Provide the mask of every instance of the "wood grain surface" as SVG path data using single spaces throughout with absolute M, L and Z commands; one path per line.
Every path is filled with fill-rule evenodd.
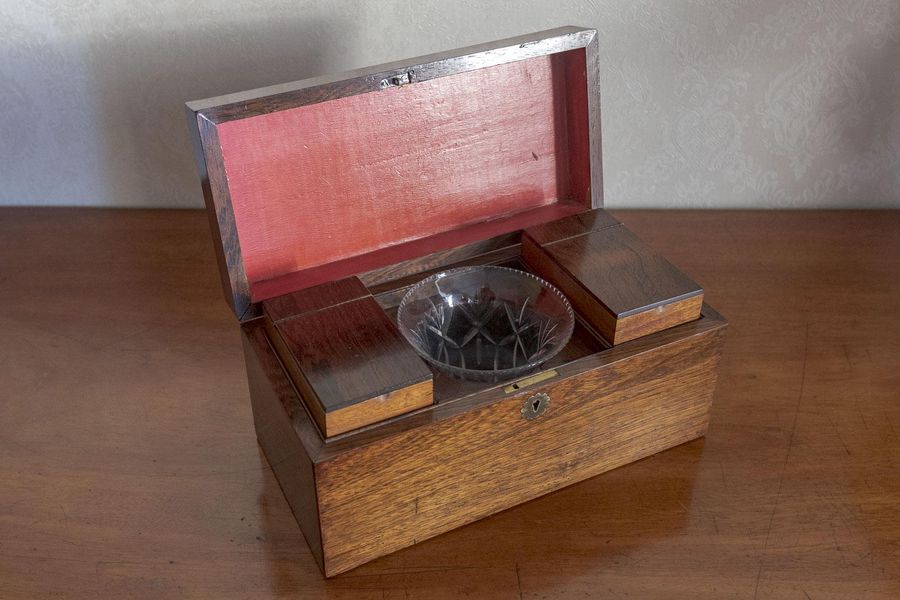
M 657 252 L 622 225 L 604 227 L 605 212 L 601 212 L 598 218 L 583 222 L 569 216 L 562 225 L 548 224 L 537 227 L 532 236 L 528 229 L 523 237 L 522 256 L 535 272 L 555 285 L 569 297 L 574 307 L 611 343 L 620 344 L 698 318 L 703 304 L 703 289 Z M 584 226 L 584 235 L 564 235 L 579 226 Z M 549 240 L 542 243 L 536 239 Z
M 321 431 L 328 437 L 384 420 L 432 404 L 432 372 L 403 338 L 395 325 L 371 295 L 342 301 L 345 296 L 336 295 L 332 305 L 271 321 L 268 315 L 265 319 L 270 338 L 293 380 L 305 397 Z
M 330 576 L 533 498 L 701 436 L 706 430 L 715 384 L 722 329 L 711 330 L 584 373 L 558 377 L 506 396 L 502 400 L 415 428 L 315 465 L 325 572 Z M 539 392 L 550 398 L 546 413 L 530 422 L 519 413 L 523 403 Z
M 620 224 L 620 221 L 607 211 L 602 209 L 590 209 L 566 217 L 529 227 L 526 230 L 529 237 L 541 246 L 592 232 L 600 231 Z
M 263 313 L 271 322 L 276 323 L 284 319 L 323 309 L 371 295 L 367 287 L 355 276 L 336 280 L 317 286 L 282 295 L 262 302 Z
M 325 581 L 255 440 L 238 329 L 221 293 L 203 212 L 42 209 L 1 209 L 0 217 L 0 301 L 4 343 L 0 350 L 0 599 L 24 598 L 490 598 L 656 598 L 893 599 L 900 596 L 900 374 L 896 314 L 900 313 L 900 214 L 893 212 L 614 212 L 628 227 L 695 278 L 730 322 L 708 436 L 511 509 Z

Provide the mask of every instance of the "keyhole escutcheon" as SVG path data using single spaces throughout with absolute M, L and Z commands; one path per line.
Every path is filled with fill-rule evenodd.
M 531 420 L 540 416 L 546 412 L 550 402 L 549 396 L 545 393 L 539 393 L 526 398 L 522 406 L 520 411 L 523 417 L 527 420 Z

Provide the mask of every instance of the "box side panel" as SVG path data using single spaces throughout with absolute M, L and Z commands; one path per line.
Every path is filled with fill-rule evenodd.
M 496 403 L 344 454 L 316 466 L 319 505 L 326 576 L 334 575 L 391 552 L 565 486 L 702 436 L 707 428 L 720 348 L 721 330 L 713 330 L 563 380 L 537 386 Z M 549 409 L 537 419 L 525 420 L 520 411 L 525 401 L 541 391 L 550 397 Z
M 267 343 L 261 328 L 244 326 L 241 331 L 249 385 L 254 423 L 259 444 L 263 451 L 320 568 L 324 568 L 314 474 L 313 463 L 291 424 L 291 413 L 304 410 L 299 405 L 285 408 L 275 384 L 290 387 L 281 367 Z M 300 418 L 308 418 L 304 413 Z
M 221 155 L 217 150 L 220 144 L 215 126 L 207 120 L 188 108 L 187 112 L 189 132 L 192 138 L 198 171 L 200 175 L 204 197 L 220 274 L 227 302 L 238 317 L 242 317 L 250 306 L 250 295 L 249 284 L 244 270 L 240 244 L 237 236 L 232 203 Z

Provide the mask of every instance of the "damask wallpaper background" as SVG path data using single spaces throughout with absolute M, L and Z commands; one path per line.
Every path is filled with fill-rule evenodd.
M 332 0 L 154 0 L 0 0 L 0 204 L 172 207 L 199 207 L 203 203 L 185 126 L 184 101 L 403 58 L 567 24 L 590 26 L 600 30 L 605 196 L 609 207 L 900 207 L 900 0 L 721 0 L 465 1 L 387 0 L 360 2 Z

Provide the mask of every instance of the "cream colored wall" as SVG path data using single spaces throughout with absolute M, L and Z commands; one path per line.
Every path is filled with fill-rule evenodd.
M 900 0 L 683 0 L 439 2 L 392 0 L 366 2 L 193 0 L 0 0 L 0 204 L 200 207 L 202 202 L 182 112 L 183 101 L 422 54 L 567 24 L 596 27 L 600 34 L 605 190 L 608 207 L 900 207 Z

